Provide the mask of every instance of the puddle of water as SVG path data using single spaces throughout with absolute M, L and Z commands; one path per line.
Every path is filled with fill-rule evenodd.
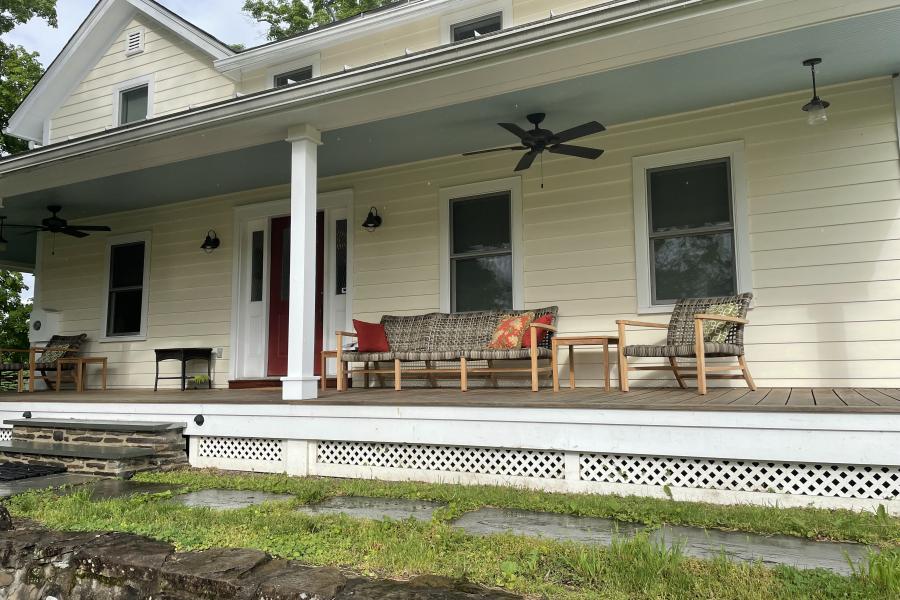
M 291 500 L 294 496 L 287 494 L 280 494 L 263 492 L 213 489 L 208 489 L 175 496 L 170 500 L 189 507 L 200 507 L 221 510 L 238 509 L 261 504 L 270 501 Z
M 344 514 L 351 517 L 378 520 L 386 518 L 394 520 L 405 520 L 411 517 L 420 521 L 430 521 L 435 510 L 446 505 L 431 502 L 400 499 L 353 497 L 334 497 L 314 505 L 302 506 L 297 510 L 311 515 L 334 514 Z

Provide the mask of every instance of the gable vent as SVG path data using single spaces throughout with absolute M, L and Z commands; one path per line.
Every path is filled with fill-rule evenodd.
M 140 53 L 144 51 L 144 34 L 143 30 L 136 30 L 128 33 L 126 39 L 126 56 L 129 56 Z

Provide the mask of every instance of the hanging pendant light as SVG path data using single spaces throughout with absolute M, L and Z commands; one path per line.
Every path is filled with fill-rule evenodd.
M 366 218 L 362 224 L 363 228 L 370 232 L 372 232 L 376 229 L 381 226 L 382 222 L 382 217 L 378 213 L 377 209 L 373 205 L 370 210 Z
M 820 98 L 817 93 L 815 67 L 822 62 L 822 58 L 811 58 L 803 61 L 803 65 L 809 67 L 811 72 L 813 91 L 813 96 L 811 100 L 801 108 L 807 113 L 807 121 L 809 125 L 818 125 L 827 122 L 827 114 L 826 110 L 830 105 L 830 103 Z

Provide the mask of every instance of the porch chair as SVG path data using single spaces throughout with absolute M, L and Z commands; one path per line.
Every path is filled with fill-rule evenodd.
M 57 363 L 59 359 L 75 356 L 86 340 L 88 334 L 80 334 L 72 336 L 53 335 L 44 347 L 33 347 L 29 349 L 29 392 L 35 392 L 35 381 L 39 379 L 43 380 L 49 388 L 59 391 L 63 378 L 68 376 L 68 380 L 78 385 L 75 366 L 70 364 L 64 365 L 60 368 Z
M 17 392 L 21 393 L 24 389 L 24 373 L 28 366 L 28 362 L 16 362 L 15 358 L 21 358 L 25 355 L 29 355 L 29 350 L 0 348 L 0 352 L 4 355 L 0 361 L 0 381 L 6 381 L 6 377 L 8 373 L 13 373 L 16 379 L 17 388 Z
M 685 390 L 685 379 L 696 378 L 699 394 L 705 395 L 707 391 L 707 379 L 743 379 L 751 390 L 757 390 L 745 360 L 743 336 L 747 313 L 752 297 L 751 292 L 734 296 L 685 299 L 677 301 L 668 324 L 628 320 L 617 320 L 619 335 L 618 355 L 620 383 L 623 393 L 629 390 L 628 371 L 649 370 L 661 370 L 672 371 L 679 386 Z M 668 329 L 665 345 L 626 345 L 626 330 L 627 326 Z M 668 358 L 669 366 L 629 366 L 627 357 L 654 358 Z M 737 365 L 718 362 L 707 365 L 707 358 L 732 357 L 737 359 Z M 679 358 L 695 359 L 696 367 L 688 367 L 677 364 Z M 725 373 L 739 370 L 741 374 Z

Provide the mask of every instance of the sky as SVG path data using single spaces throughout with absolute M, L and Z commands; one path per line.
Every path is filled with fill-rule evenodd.
M 240 12 L 244 0 L 156 0 L 168 8 L 226 43 L 242 43 L 249 47 L 266 42 L 265 35 L 266 27 Z M 58 19 L 58 28 L 54 29 L 41 20 L 35 19 L 14 29 L 4 36 L 4 41 L 23 46 L 29 50 L 39 52 L 41 63 L 46 67 L 56 56 L 96 3 L 96 0 L 59 0 L 57 5 Z M 33 289 L 33 276 L 25 273 L 25 283 Z M 22 293 L 23 299 L 31 299 L 33 290 L 29 289 Z
M 241 43 L 252 46 L 265 42 L 266 27 L 241 12 L 244 0 L 156 0 L 168 8 L 226 43 Z M 53 60 L 96 3 L 96 0 L 57 0 L 58 28 L 54 29 L 41 20 L 35 19 L 16 28 L 4 36 L 5 41 L 24 46 L 29 50 L 39 52 L 41 62 L 46 66 Z

